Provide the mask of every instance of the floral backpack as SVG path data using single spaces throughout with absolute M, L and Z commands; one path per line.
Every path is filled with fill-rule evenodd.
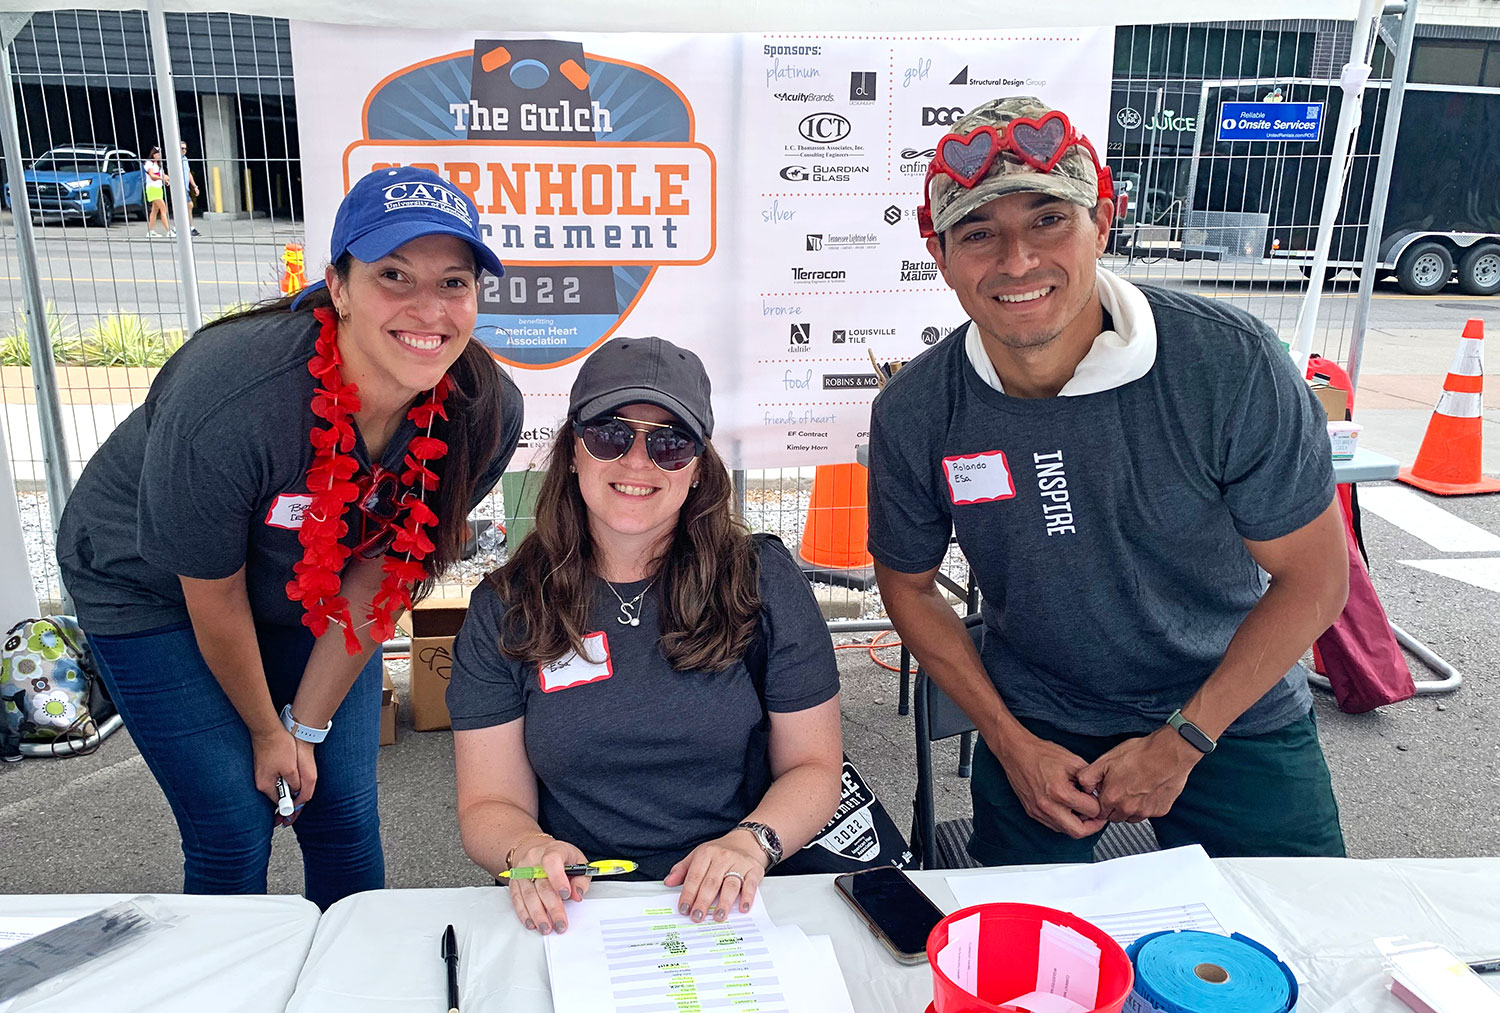
M 20 744 L 50 746 L 59 756 L 84 751 L 79 744 L 97 733 L 97 721 L 106 716 L 98 711 L 111 708 L 104 694 L 84 635 L 76 620 L 68 615 L 24 620 L 7 630 L 0 656 L 0 704 L 3 708 L 3 719 L 0 723 L 0 752 L 8 760 L 21 758 Z

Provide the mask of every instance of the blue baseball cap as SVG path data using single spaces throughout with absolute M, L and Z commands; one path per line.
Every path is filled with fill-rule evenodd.
M 409 166 L 374 170 L 356 182 L 338 208 L 331 236 L 331 262 L 335 262 L 346 252 L 366 263 L 378 260 L 414 239 L 436 234 L 452 235 L 467 242 L 473 252 L 479 269 L 503 276 L 503 264 L 480 236 L 477 208 L 469 196 L 430 170 Z M 320 281 L 303 290 L 304 295 L 325 285 Z

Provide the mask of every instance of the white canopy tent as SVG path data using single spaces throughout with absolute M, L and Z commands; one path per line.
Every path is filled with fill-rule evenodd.
M 1350 20 L 1356 16 L 1359 0 L 1264 0 L 1252 6 L 1225 0 L 1056 0 L 1045 5 L 1023 0 L 843 0 L 552 0 L 547 3 L 496 3 L 491 0 L 450 0 L 437 6 L 423 0 L 170 0 L 160 9 L 175 12 L 225 12 L 377 27 L 482 28 L 511 31 L 670 32 L 924 31 L 1217 21 L 1245 19 L 1264 20 L 1320 18 Z M 0 12 L 76 9 L 78 2 L 35 0 L 0 0 Z M 143 6 L 130 0 L 104 0 L 87 5 L 94 9 L 133 10 Z

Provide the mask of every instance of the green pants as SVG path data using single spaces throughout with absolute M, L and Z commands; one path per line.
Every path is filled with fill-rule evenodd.
M 1198 843 L 1213 857 L 1278 856 L 1345 856 L 1345 847 L 1326 762 L 1318 740 L 1315 717 L 1310 713 L 1277 731 L 1255 736 L 1222 736 L 1216 750 L 1197 763 L 1169 814 L 1150 820 L 1163 848 Z M 981 740 L 975 751 L 971 784 L 975 827 L 967 848 L 971 856 L 985 865 L 998 865 L 1090 862 L 1098 834 L 1075 840 L 1030 818 L 1014 793 L 1000 763 Z M 1090 762 L 1133 735 L 1091 736 L 1072 733 L 1040 721 L 1025 719 L 1021 722 L 1035 735 L 1058 744 Z

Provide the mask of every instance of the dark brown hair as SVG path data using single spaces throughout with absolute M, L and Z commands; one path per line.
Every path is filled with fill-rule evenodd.
M 732 482 L 722 460 L 709 443 L 697 466 L 697 487 L 689 490 L 670 541 L 657 561 L 656 571 L 661 603 L 661 651 L 675 670 L 722 671 L 743 658 L 756 634 L 760 607 L 758 558 L 747 528 L 731 511 Z M 582 641 L 599 576 L 595 570 L 595 546 L 590 533 L 587 508 L 571 468 L 576 450 L 572 425 L 565 422 L 555 440 L 537 498 L 535 526 L 505 564 L 487 578 L 509 606 L 502 623 L 501 641 L 505 654 L 525 662 L 548 663 L 572 650 L 587 657 Z
M 429 504 L 438 516 L 438 524 L 432 534 L 436 550 L 425 559 L 426 575 L 413 597 L 419 600 L 431 591 L 439 575 L 461 558 L 468 532 L 467 517 L 479 493 L 478 480 L 495 455 L 501 437 L 502 399 L 501 376 L 497 362 L 477 340 L 471 338 L 448 372 L 454 387 L 444 405 L 449 420 L 435 419 L 433 434 L 447 442 L 449 450 L 434 469 L 441 475 L 435 502 Z M 295 311 L 290 308 L 296 296 L 281 297 L 205 325 L 203 330 L 230 322 L 279 313 L 287 315 L 290 327 L 319 307 L 332 307 L 332 295 L 322 287 L 307 292 Z M 347 282 L 352 259 L 347 252 L 333 264 L 338 276 Z

